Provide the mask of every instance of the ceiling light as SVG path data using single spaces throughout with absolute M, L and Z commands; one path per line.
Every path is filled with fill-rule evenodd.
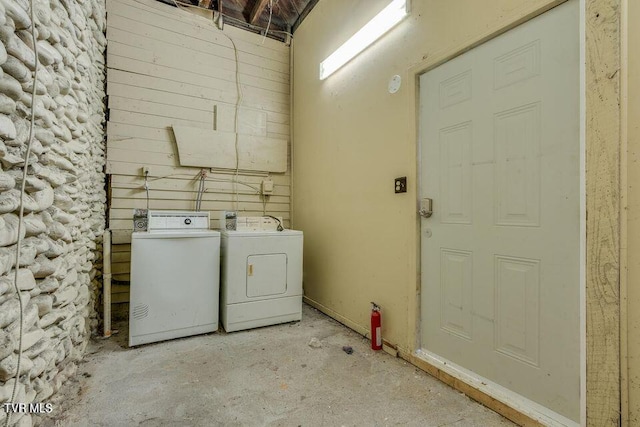
M 365 49 L 397 24 L 408 14 L 407 7 L 407 0 L 393 0 L 390 4 L 371 20 L 355 34 L 320 64 L 320 80 L 325 79 Z

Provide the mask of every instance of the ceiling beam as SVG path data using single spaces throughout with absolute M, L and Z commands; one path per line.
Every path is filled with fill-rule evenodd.
M 315 6 L 318 2 L 318 0 L 310 0 L 300 14 L 298 18 L 292 26 L 291 30 L 292 34 L 295 33 L 295 32 L 302 22 Z
M 160 2 L 170 5 L 174 7 L 178 7 L 174 1 L 172 0 L 159 0 Z
M 249 21 L 250 23 L 255 25 L 261 15 L 265 9 L 269 0 L 257 0 L 257 1 L 251 13 Z

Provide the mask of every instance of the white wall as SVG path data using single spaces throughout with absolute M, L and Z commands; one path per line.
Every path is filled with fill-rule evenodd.
M 114 232 L 114 243 L 114 278 L 128 281 L 130 231 L 132 227 L 132 209 L 146 207 L 142 166 L 150 167 L 150 209 L 195 209 L 198 168 L 180 167 L 176 144 L 170 127 L 175 124 L 214 130 L 215 119 L 217 130 L 234 130 L 233 116 L 238 97 L 236 82 L 236 60 L 231 38 L 237 47 L 238 73 L 242 94 L 240 114 L 246 109 L 267 113 L 267 137 L 289 140 L 289 47 L 283 43 L 267 38 L 262 45 L 262 37 L 227 25 L 222 33 L 209 19 L 151 0 L 107 0 L 108 17 L 107 28 L 108 47 L 107 64 L 109 120 L 107 131 L 107 172 L 110 176 L 109 226 Z M 211 212 L 211 227 L 218 227 L 218 211 L 234 209 L 233 173 L 211 173 L 207 182 L 202 208 Z M 262 215 L 264 202 L 256 190 L 266 174 L 241 172 L 238 180 L 249 185 L 238 185 L 240 215 Z M 275 183 L 275 191 L 266 204 L 267 214 L 285 217 L 287 225 L 290 215 L 290 176 L 289 172 L 282 174 L 270 174 Z M 127 287 L 115 285 L 114 302 L 127 301 Z M 223 111 L 216 117 L 214 110 Z

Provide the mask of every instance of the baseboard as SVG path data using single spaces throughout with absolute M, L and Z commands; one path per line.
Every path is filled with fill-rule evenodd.
M 335 320 L 351 329 L 360 334 L 366 337 L 369 337 L 369 331 L 365 328 L 353 321 L 339 314 L 333 310 L 310 298 L 306 296 L 303 296 L 303 301 L 309 305 L 317 309 Z
M 383 350 L 394 357 L 399 357 L 453 388 L 463 393 L 472 399 L 519 425 L 527 427 L 536 427 L 553 425 L 574 426 L 573 422 L 557 422 L 544 415 L 539 414 L 531 416 L 522 411 L 515 408 L 513 404 L 503 401 L 509 399 L 498 399 L 486 391 L 474 386 L 471 381 L 443 364 L 439 364 L 435 358 L 432 360 L 419 352 L 413 352 L 387 342 L 383 342 Z M 371 334 L 368 329 L 362 326 L 309 297 L 304 296 L 302 301 L 313 307 L 342 324 L 369 339 Z
M 474 374 L 447 361 L 441 360 L 438 356 L 421 350 L 410 354 L 400 353 L 401 357 L 448 385 L 452 387 L 517 424 L 523 426 L 554 426 L 577 427 L 579 424 L 562 416 L 503 387 L 490 381 L 481 379 Z

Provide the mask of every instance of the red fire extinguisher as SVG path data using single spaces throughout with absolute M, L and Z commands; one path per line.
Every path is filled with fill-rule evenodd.
M 371 348 L 374 350 L 378 350 L 382 349 L 381 323 L 381 318 L 380 307 L 373 302 L 371 302 L 372 306 L 371 319 Z

